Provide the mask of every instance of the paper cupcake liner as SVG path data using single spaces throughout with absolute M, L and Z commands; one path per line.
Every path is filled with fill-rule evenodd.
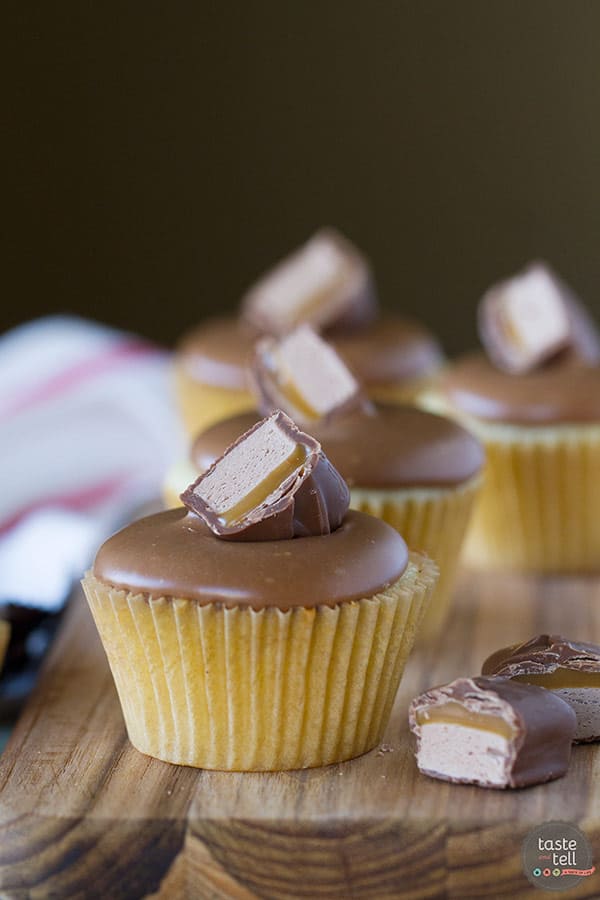
M 186 429 L 192 437 L 219 421 L 255 409 L 256 403 L 250 391 L 216 386 L 197 381 L 191 377 L 182 366 L 176 365 L 174 371 L 175 389 L 182 418 Z
M 429 639 L 437 635 L 447 619 L 451 608 L 452 591 L 461 555 L 461 549 L 476 498 L 481 486 L 481 476 L 478 475 L 459 486 L 435 489 L 374 490 L 351 489 L 351 508 L 369 513 L 384 520 L 398 531 L 412 550 L 423 551 L 439 565 L 440 575 L 420 631 L 420 639 Z
M 0 620 L 0 671 L 1 671 L 8 646 L 10 637 L 10 624 L 4 620 Z
M 400 678 L 438 574 L 436 565 L 424 555 L 412 554 L 406 572 L 392 587 L 372 597 L 328 607 L 254 610 L 246 607 L 224 608 L 217 603 L 204 605 L 188 599 L 166 598 L 152 599 L 112 588 L 88 573 L 82 583 L 111 667 L 131 742 L 142 753 L 174 763 L 212 769 L 251 771 L 292 769 L 324 765 L 354 757 L 373 748 L 382 738 Z
M 485 484 L 475 508 L 465 547 L 465 558 L 474 566 L 505 567 L 527 571 L 550 572 L 587 572 L 600 571 L 600 425 L 566 425 L 535 427 L 478 424 L 472 427 L 484 443 L 487 456 Z

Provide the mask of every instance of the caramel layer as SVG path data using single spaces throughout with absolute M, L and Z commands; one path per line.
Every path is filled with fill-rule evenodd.
M 303 464 L 306 459 L 306 449 L 298 444 L 292 454 L 278 466 L 235 505 L 221 513 L 220 517 L 226 525 L 233 525 L 243 518 L 252 510 L 264 503 L 271 494 Z
M 504 737 L 509 740 L 515 737 L 515 729 L 501 717 L 480 713 L 474 713 L 461 704 L 450 700 L 447 704 L 420 709 L 416 715 L 416 721 L 419 726 L 434 724 L 444 724 L 459 725 L 493 733 Z

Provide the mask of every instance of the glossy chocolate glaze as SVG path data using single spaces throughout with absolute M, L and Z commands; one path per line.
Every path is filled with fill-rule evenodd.
M 366 387 L 378 385 L 391 385 L 427 375 L 440 366 L 444 356 L 434 336 L 422 326 L 412 321 L 388 315 L 365 327 L 355 331 L 333 330 L 324 333 L 356 376 Z M 177 348 L 177 359 L 189 376 L 200 382 L 231 389 L 248 388 L 247 367 L 252 356 L 257 333 L 235 317 L 206 320 L 183 337 Z
M 600 423 L 600 366 L 585 366 L 575 360 L 573 356 L 566 356 L 530 373 L 514 375 L 499 371 L 481 352 L 463 356 L 445 372 L 440 381 L 439 389 L 451 406 L 462 412 L 480 419 L 504 423 L 535 425 L 562 423 Z
M 373 596 L 400 578 L 408 563 L 408 548 L 398 533 L 383 521 L 356 511 L 349 511 L 340 527 L 329 535 L 282 540 L 240 543 L 224 541 L 214 535 L 199 517 L 182 508 L 160 513 L 138 520 L 109 538 L 98 551 L 92 572 L 98 579 L 115 587 L 156 597 L 180 597 L 193 599 L 202 604 L 219 603 L 226 607 L 247 606 L 257 609 L 273 606 L 283 610 L 293 607 L 333 606 L 345 602 Z
M 351 487 L 384 489 L 449 486 L 460 484 L 478 473 L 484 461 L 483 449 L 477 439 L 452 420 L 410 407 L 378 405 L 374 416 L 359 410 L 310 426 L 311 433 L 320 442 L 327 457 Z M 197 437 L 192 448 L 192 460 L 201 472 L 209 467 L 238 436 L 258 421 L 258 414 L 249 413 L 239 415 L 215 424 Z
M 331 332 L 325 335 L 360 382 L 367 387 L 393 385 L 399 382 L 427 376 L 440 367 L 445 360 L 439 344 L 431 332 L 418 322 L 390 314 L 384 314 L 372 324 L 358 331 L 346 334 Z
M 505 677 L 460 678 L 447 685 L 432 689 L 413 700 L 409 713 L 410 728 L 419 736 L 420 731 L 417 720 L 419 710 L 456 701 L 474 712 L 494 712 L 515 728 L 515 737 L 511 743 L 506 787 L 520 787 L 545 782 L 561 776 L 567 771 L 576 724 L 575 713 L 567 703 L 555 694 L 540 687 L 518 683 Z

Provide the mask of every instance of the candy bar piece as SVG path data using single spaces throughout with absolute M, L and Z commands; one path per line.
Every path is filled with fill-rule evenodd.
M 498 675 L 510 678 L 517 682 L 538 685 L 550 690 L 570 704 L 574 710 L 577 718 L 576 742 L 587 742 L 600 740 L 600 646 L 572 641 L 557 635 L 541 634 L 528 641 L 501 649 L 490 656 L 483 664 L 482 671 L 484 675 Z
M 516 683 L 507 677 L 458 678 L 449 684 L 431 689 L 412 701 L 409 712 L 410 727 L 417 737 L 417 763 L 420 771 L 432 777 L 459 783 L 470 783 L 493 788 L 520 787 L 545 782 L 562 776 L 567 770 L 576 723 L 575 715 L 571 707 L 552 692 L 536 686 Z
M 523 373 L 533 369 L 568 346 L 571 338 L 571 327 L 568 308 L 559 283 L 545 266 L 533 264 L 522 273 L 489 289 L 484 296 L 479 307 L 479 327 L 481 340 L 492 362 L 500 368 L 512 373 Z
M 370 406 L 358 383 L 334 349 L 328 344 L 308 325 L 302 325 L 283 338 L 264 338 L 257 343 L 252 374 L 261 412 L 265 414 L 280 407 L 297 422 L 306 425 L 361 406 L 366 408 Z
M 352 244 L 332 229 L 322 229 L 300 248 L 282 261 L 255 284 L 242 300 L 242 317 L 260 333 L 282 335 L 292 330 L 299 324 L 308 323 L 319 329 L 332 327 L 345 328 L 360 327 L 373 319 L 377 311 L 376 295 L 372 276 L 366 260 Z
M 276 540 L 303 536 L 327 534 L 339 527 L 349 506 L 349 491 L 346 483 L 322 452 L 320 444 L 313 438 L 299 430 L 281 410 L 256 424 L 229 447 L 222 456 L 181 495 L 182 502 L 193 513 L 201 517 L 217 536 L 236 540 Z

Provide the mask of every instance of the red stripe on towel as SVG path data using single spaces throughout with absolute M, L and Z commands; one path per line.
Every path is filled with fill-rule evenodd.
M 138 339 L 132 339 L 120 343 L 96 356 L 82 361 L 40 383 L 13 398 L 0 412 L 0 421 L 23 411 L 29 407 L 45 402 L 59 394 L 67 392 L 70 388 L 107 371 L 116 364 L 147 356 L 162 356 L 164 352 L 150 344 Z
M 88 487 L 78 489 L 40 498 L 12 515 L 0 523 L 0 535 L 6 533 L 17 525 L 30 514 L 44 509 L 57 508 L 72 511 L 84 511 L 120 493 L 125 485 L 131 482 L 133 475 L 131 471 L 104 480 Z

